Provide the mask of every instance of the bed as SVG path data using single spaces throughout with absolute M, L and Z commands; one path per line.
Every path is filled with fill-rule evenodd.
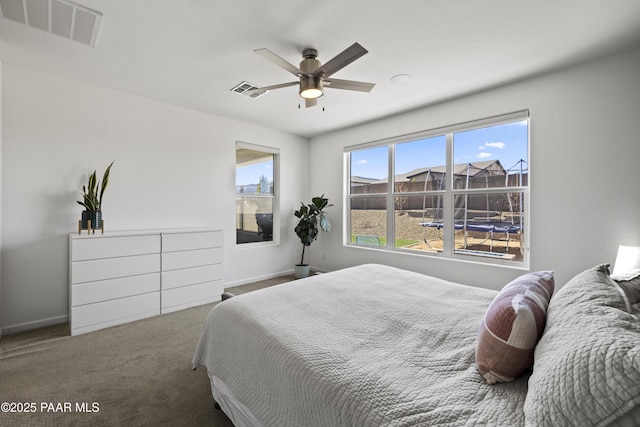
M 547 303 L 540 303 L 554 322 L 534 322 L 536 346 L 528 349 L 533 366 L 512 379 L 490 385 L 478 365 L 482 352 L 478 352 L 493 304 L 505 293 L 458 284 L 387 266 L 367 264 L 292 282 L 230 298 L 214 307 L 207 317 L 193 360 L 193 367 L 205 366 L 211 382 L 213 398 L 236 426 L 457 426 L 486 425 L 509 426 L 542 425 L 637 425 L 640 420 L 640 325 L 636 307 L 609 277 L 605 265 L 587 271 L 574 280 L 577 284 L 565 287 Z M 597 291 L 597 298 L 586 298 L 585 305 L 601 304 L 598 309 L 582 307 L 574 301 L 583 294 L 585 281 Z M 596 323 L 599 338 L 595 341 L 583 318 L 570 310 L 577 310 Z M 604 318 L 614 331 L 603 332 L 597 318 Z M 592 346 L 583 352 L 584 339 Z M 591 282 L 600 281 L 605 292 Z M 488 350 L 500 347 L 492 342 Z M 484 333 L 494 339 L 498 334 Z

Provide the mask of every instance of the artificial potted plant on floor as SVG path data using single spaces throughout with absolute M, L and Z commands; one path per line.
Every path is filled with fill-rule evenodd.
M 85 211 L 82 212 L 81 229 L 101 229 L 103 225 L 102 220 L 102 202 L 103 196 L 108 184 L 110 170 L 114 162 L 111 163 L 104 172 L 101 183 L 98 181 L 95 169 L 89 177 L 87 186 L 83 185 L 81 193 L 83 197 L 82 201 L 77 201 L 77 203 L 84 207 Z
M 320 230 L 327 232 L 330 228 L 330 222 L 326 214 L 323 209 L 334 205 L 329 204 L 327 199 L 324 195 L 312 198 L 312 203 L 307 205 L 301 203 L 300 209 L 295 211 L 294 215 L 300 219 L 294 230 L 300 239 L 303 246 L 300 263 L 295 265 L 295 274 L 296 278 L 301 278 L 309 276 L 309 265 L 304 263 L 305 249 L 308 245 L 309 247 L 314 240 L 316 240 Z

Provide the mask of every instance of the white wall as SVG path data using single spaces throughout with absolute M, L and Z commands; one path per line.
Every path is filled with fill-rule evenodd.
M 531 270 L 553 269 L 556 273 L 556 282 L 559 287 L 578 272 L 603 262 L 614 263 L 618 244 L 640 245 L 640 195 L 638 190 L 640 181 L 640 49 L 630 52 L 491 90 L 372 123 L 314 138 L 311 142 L 311 190 L 312 194 L 325 193 L 335 205 L 332 210 L 335 219 L 343 219 L 343 147 L 356 144 L 525 109 L 531 110 L 530 170 L 531 206 Z M 343 221 L 334 221 L 335 226 L 330 233 L 321 235 L 317 243 L 312 246 L 312 265 L 330 270 L 367 262 L 390 264 L 464 283 L 496 289 L 523 272 L 518 270 L 421 256 L 410 256 L 343 246 Z M 418 82 L 427 87 L 438 82 Z
M 66 320 L 68 304 L 68 233 L 75 231 L 82 208 L 76 204 L 81 186 L 94 169 L 101 175 L 107 165 L 115 159 L 103 204 L 106 230 L 202 226 L 214 226 L 225 231 L 225 283 L 231 284 L 279 274 L 292 269 L 298 254 L 291 213 L 308 193 L 307 164 L 298 160 L 309 156 L 308 140 L 288 134 L 196 112 L 16 67 L 5 63 L 2 76 L 3 129 L 2 168 L 2 292 L 0 324 L 8 333 Z M 237 140 L 280 148 L 281 155 L 281 210 L 283 214 L 281 245 L 237 248 L 235 244 L 235 144 Z

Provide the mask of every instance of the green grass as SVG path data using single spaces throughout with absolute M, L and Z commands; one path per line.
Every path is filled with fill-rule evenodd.
M 406 246 L 417 243 L 420 241 L 418 240 L 400 239 L 396 239 L 395 242 L 395 247 L 398 248 Z M 380 246 L 386 246 L 387 240 L 385 237 L 379 237 L 380 242 Z M 356 235 L 352 235 L 351 238 L 351 243 L 355 243 L 356 241 Z
M 400 239 L 396 239 L 396 246 L 397 248 L 406 246 L 414 244 L 419 242 L 419 240 L 414 240 Z

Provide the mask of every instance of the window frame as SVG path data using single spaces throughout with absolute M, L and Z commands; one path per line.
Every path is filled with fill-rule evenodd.
M 272 213 L 273 219 L 272 240 L 248 242 L 238 242 L 237 233 L 235 239 L 235 245 L 240 248 L 245 247 L 254 247 L 257 245 L 272 245 L 280 243 L 280 198 L 279 194 L 280 170 L 280 149 L 275 147 L 268 146 L 240 141 L 236 141 L 235 147 L 236 159 L 234 170 L 234 192 L 236 207 L 234 215 L 238 216 L 237 205 L 237 200 L 243 196 L 237 193 L 236 189 L 237 185 L 235 174 L 238 166 L 237 161 L 237 153 L 238 149 L 243 149 L 255 151 L 273 155 L 273 185 L 272 183 L 273 194 L 264 194 L 260 193 L 248 194 L 244 197 L 261 198 L 272 199 Z
M 343 245 L 350 247 L 367 248 L 373 250 L 390 251 L 421 256 L 428 256 L 486 264 L 520 268 L 530 268 L 530 212 L 531 173 L 530 164 L 531 140 L 530 110 L 522 110 L 514 112 L 432 129 L 365 143 L 344 147 L 345 192 L 344 215 L 345 221 Z M 498 187 L 454 189 L 454 134 L 468 131 L 514 123 L 520 121 L 527 121 L 527 185 Z M 522 249 L 522 260 L 517 261 L 478 255 L 472 255 L 456 252 L 455 245 L 455 200 L 457 196 L 484 194 L 506 194 L 516 193 L 520 195 L 520 201 L 524 205 L 521 223 L 524 245 Z M 395 200 L 399 196 L 405 197 L 418 196 L 442 196 L 443 214 L 443 250 L 436 253 L 395 247 L 396 237 L 394 220 L 395 220 L 396 205 Z M 410 191 L 406 192 L 396 191 L 395 152 L 396 145 L 421 139 L 432 138 L 445 135 L 446 142 L 445 188 L 442 190 Z M 353 194 L 351 183 L 351 153 L 356 151 L 376 148 L 386 146 L 388 150 L 388 175 L 386 190 L 382 193 L 373 193 Z M 352 239 L 352 200 L 375 198 L 386 198 L 386 244 L 379 247 L 355 243 Z

